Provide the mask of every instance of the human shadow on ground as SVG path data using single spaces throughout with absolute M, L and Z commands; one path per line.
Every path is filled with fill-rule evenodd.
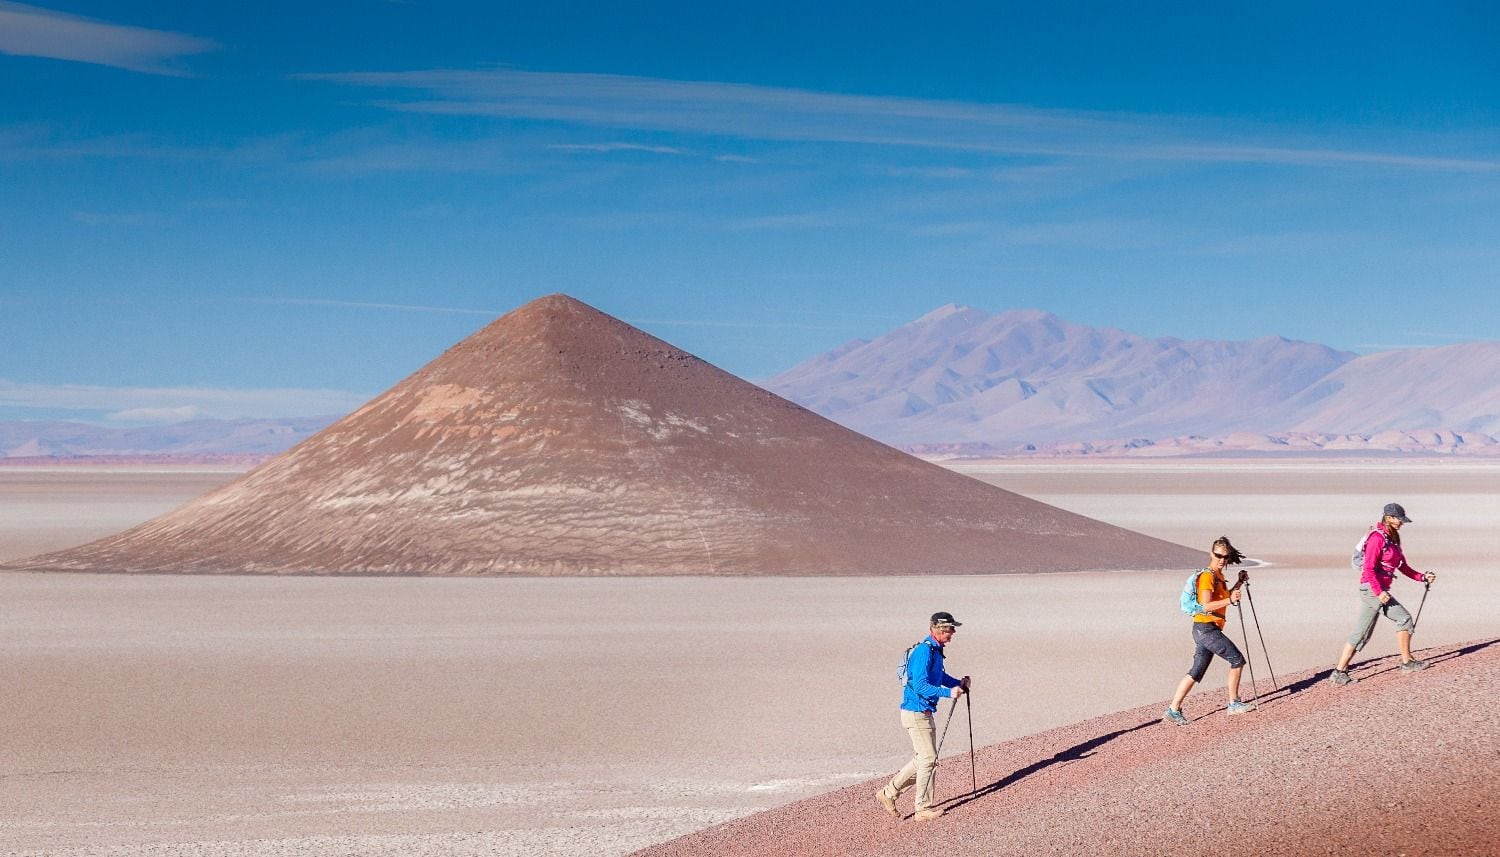
M 1307 677 L 1284 685 L 1277 689 L 1256 697 L 1257 702 L 1276 701 L 1290 697 L 1329 680 L 1332 672 L 1331 667 L 1314 673 Z M 1399 657 L 1388 656 L 1349 667 L 1350 674 L 1356 674 L 1357 681 L 1364 681 L 1383 674 L 1400 670 Z M 1500 638 L 1469 644 L 1428 658 L 1429 665 L 1440 663 L 1477 652 L 1500 643 Z
M 975 800 L 991 795 L 1025 778 L 1054 765 L 1083 759 L 1099 747 L 1121 736 L 1158 724 L 1158 720 L 1152 719 L 1133 726 L 1102 735 L 1060 751 L 1049 758 L 1037 761 L 981 788 L 941 802 L 946 810 L 951 810 Z M 1332 670 L 1326 669 L 1314 673 L 1307 677 L 1284 685 L 1268 694 L 1261 695 L 1258 700 L 1290 697 L 1328 680 Z M 1480 651 L 1500 643 L 1500 637 L 1464 646 L 1429 658 L 1429 664 L 1440 663 Z M 1364 679 L 1399 668 L 1399 663 L 1360 677 Z
M 1117 730 L 1088 740 L 1058 752 L 1051 757 L 1032 763 L 980 788 L 945 802 L 945 809 L 950 810 L 999 791 L 1027 777 L 1054 765 L 1078 760 L 1086 757 L 1099 747 L 1123 735 L 1158 724 L 1158 720 L 1152 719 L 1131 727 Z
M 1500 639 L 1486 640 L 1426 658 L 1429 666 L 1470 654 L 1500 643 Z M 1379 664 L 1384 661 L 1390 660 L 1390 664 L 1378 666 L 1371 670 L 1360 675 L 1359 680 L 1365 680 L 1391 672 L 1400 670 L 1400 664 L 1399 657 L 1393 656 L 1394 660 L 1383 658 L 1373 663 Z M 1420 654 L 1420 649 L 1415 653 Z

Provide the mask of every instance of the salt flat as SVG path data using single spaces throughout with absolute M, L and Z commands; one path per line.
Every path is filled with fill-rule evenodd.
M 1187 568 L 1153 572 L 940 578 L 646 579 L 223 578 L 9 573 L 0 576 L 0 674 L 9 690 L 0 706 L 0 851 L 28 854 L 611 854 L 896 769 L 907 754 L 896 716 L 896 665 L 932 610 L 951 609 L 966 623 L 953 645 L 950 668 L 976 676 L 974 739 L 984 745 L 1167 697 L 1191 657 L 1191 641 L 1175 601 Z M 1356 611 L 1347 550 L 1388 500 L 1404 502 L 1416 522 L 1403 532 L 1412 562 L 1442 575 L 1423 613 L 1418 646 L 1492 637 L 1500 623 L 1491 592 L 1500 578 L 1486 549 L 1500 515 L 1500 470 L 1482 462 L 1203 462 L 988 464 L 957 468 L 1034 498 L 1203 549 L 1221 532 L 1271 566 L 1253 572 L 1255 602 L 1278 673 L 1327 664 L 1336 655 Z M 0 479 L 0 557 L 14 558 L 63 507 L 80 540 L 152 515 L 173 490 L 195 494 L 198 483 L 135 489 L 105 473 L 92 484 L 74 474 L 57 483 Z M 1393 634 L 1382 627 L 1368 654 L 1393 653 Z M 1414 607 L 1421 587 L 1403 580 L 1396 592 Z M 946 751 L 967 739 L 959 718 Z M 1217 663 L 1205 683 L 1221 684 L 1225 671 Z

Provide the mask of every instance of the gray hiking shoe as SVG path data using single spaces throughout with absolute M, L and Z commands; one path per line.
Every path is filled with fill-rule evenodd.
M 1413 672 L 1424 670 L 1429 666 L 1428 662 L 1420 659 L 1413 659 L 1413 660 L 1402 663 L 1400 668 L 1404 671 Z
M 1229 703 L 1226 710 L 1229 715 L 1238 715 L 1254 711 L 1256 707 L 1255 703 L 1248 703 L 1235 699 Z
M 1356 682 L 1357 680 L 1350 676 L 1348 672 L 1344 670 L 1338 670 L 1336 669 L 1331 672 L 1330 681 L 1334 684 L 1340 686 L 1345 686 Z
M 1176 709 L 1168 708 L 1165 712 L 1163 718 L 1163 722 L 1171 723 L 1180 726 L 1185 726 L 1189 725 L 1189 721 L 1181 711 Z

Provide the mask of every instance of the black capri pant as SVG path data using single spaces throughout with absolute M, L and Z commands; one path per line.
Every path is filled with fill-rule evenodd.
M 1187 674 L 1196 682 L 1202 682 L 1214 654 L 1226 659 L 1231 669 L 1244 666 L 1245 660 L 1237 646 L 1213 623 L 1195 622 L 1192 631 L 1196 647 L 1193 662 Z

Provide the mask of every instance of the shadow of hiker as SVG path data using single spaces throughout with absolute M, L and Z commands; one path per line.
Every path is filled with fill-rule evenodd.
M 972 801 L 992 794 L 1010 785 L 1056 764 L 1074 761 L 1084 758 L 1097 748 L 1123 735 L 1151 726 L 1157 725 L 1159 721 L 1151 719 L 1134 726 L 1096 737 L 1058 752 L 1049 758 L 1041 760 L 1015 771 L 996 781 L 945 802 L 945 809 L 952 809 Z
M 1328 680 L 1332 672 L 1331 668 L 1316 672 L 1305 678 L 1289 683 L 1274 691 L 1257 697 L 1257 701 L 1266 701 L 1287 698 Z M 1357 677 L 1362 681 L 1400 669 L 1399 661 L 1381 666 L 1381 662 L 1389 660 L 1389 656 L 1350 666 L 1350 673 L 1370 668 Z M 1428 658 L 1429 664 L 1437 664 L 1459 657 L 1477 652 L 1500 643 L 1500 638 L 1474 643 Z
M 1082 759 L 1099 747 L 1121 736 L 1156 724 L 1160 721 L 1152 719 L 1131 727 L 1115 731 L 1089 740 L 1055 753 L 1052 757 L 1035 762 L 977 790 L 962 794 L 941 803 L 946 810 L 954 809 L 974 800 L 991 795 L 1031 775 L 1057 764 Z M 1295 695 L 1328 680 L 1332 670 L 1325 669 L 1283 686 L 1269 694 L 1261 696 L 1262 700 Z M 1471 644 L 1429 658 L 1429 663 L 1439 663 L 1483 650 L 1500 643 L 1500 637 Z M 1399 665 L 1385 667 L 1372 675 L 1399 669 Z
M 1439 663 L 1459 657 L 1477 652 L 1500 643 L 1500 637 L 1486 641 L 1475 643 L 1444 653 L 1430 657 L 1428 663 Z
M 1472 644 L 1427 658 L 1429 665 L 1440 663 L 1485 649 L 1500 642 L 1499 638 Z M 1360 680 L 1365 680 L 1394 671 L 1399 671 L 1401 667 L 1399 657 L 1387 664 L 1379 667 L 1360 676 Z M 1389 658 L 1382 658 L 1375 662 L 1366 663 L 1376 663 L 1389 660 Z M 1421 650 L 1417 649 L 1415 654 L 1420 654 Z M 1355 671 L 1351 666 L 1351 672 Z

